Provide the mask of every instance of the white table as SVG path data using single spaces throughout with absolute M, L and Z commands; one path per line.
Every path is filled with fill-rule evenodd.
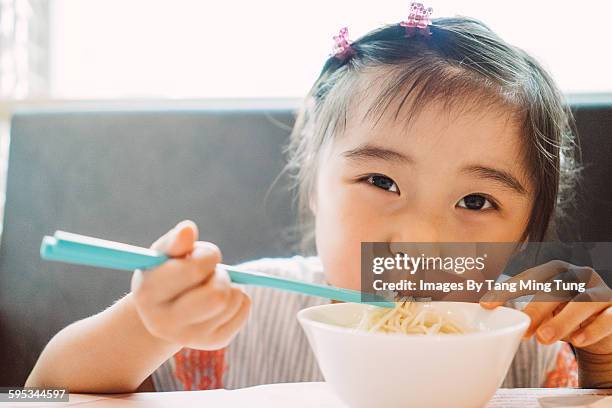
M 311 382 L 309 383 L 295 383 L 264 385 L 236 390 L 226 390 L 142 393 L 105 395 L 83 394 L 70 394 L 70 402 L 45 404 L 52 407 L 105 408 L 146 408 L 179 407 L 190 408 L 221 407 L 264 407 L 268 408 L 287 407 L 296 408 L 307 407 L 330 408 L 348 408 L 333 393 L 329 386 L 322 382 Z M 560 389 L 499 389 L 486 408 L 563 408 L 567 407 L 612 408 L 612 390 Z M 19 402 L 11 405 L 20 408 L 46 406 L 41 404 Z M 0 407 L 9 406 L 8 403 L 0 403 Z

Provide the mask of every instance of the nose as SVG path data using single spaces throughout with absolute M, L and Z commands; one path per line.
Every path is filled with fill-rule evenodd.
M 413 217 L 405 217 L 401 219 L 394 220 L 389 237 L 389 242 L 408 242 L 419 243 L 440 242 L 440 239 L 445 235 L 443 229 L 445 224 L 440 217 L 431 217 L 415 216 Z
M 445 235 L 443 231 L 444 224 L 440 218 L 436 217 L 407 217 L 393 225 L 389 243 L 389 251 L 393 254 L 404 254 L 432 256 L 432 257 L 439 256 L 440 249 L 437 244 L 441 242 L 441 238 Z

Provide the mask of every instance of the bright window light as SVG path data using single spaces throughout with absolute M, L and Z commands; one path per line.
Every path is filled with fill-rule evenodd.
M 385 0 L 362 2 L 351 0 L 321 0 L 299 1 L 275 0 L 227 0 L 205 1 L 171 0 L 51 0 L 51 96 L 55 98 L 180 98 L 299 97 L 305 94 L 318 74 L 332 46 L 331 37 L 347 24 L 352 40 L 381 24 L 400 22 L 407 13 L 409 0 Z M 612 92 L 612 54 L 608 50 L 612 29 L 609 19 L 612 7 L 608 2 L 582 1 L 578 11 L 575 3 L 554 1 L 524 1 L 446 0 L 428 2 L 434 9 L 434 16 L 462 14 L 480 18 L 508 41 L 527 50 L 540 60 L 566 92 Z

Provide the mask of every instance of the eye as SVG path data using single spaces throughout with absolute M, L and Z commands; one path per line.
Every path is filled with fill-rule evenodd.
M 460 208 L 464 208 L 470 210 L 484 210 L 493 208 L 497 208 L 496 204 L 483 195 L 479 194 L 470 194 L 461 199 L 457 204 Z
M 399 193 L 399 190 L 397 185 L 393 180 L 383 175 L 375 174 L 373 175 L 368 175 L 365 179 L 368 183 L 374 186 L 390 192 Z

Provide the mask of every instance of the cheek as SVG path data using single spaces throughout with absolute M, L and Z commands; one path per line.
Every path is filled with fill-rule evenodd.
M 373 211 L 364 200 L 355 198 L 355 189 L 349 188 L 327 188 L 323 186 L 318 192 L 316 219 L 316 239 L 317 251 L 325 269 L 327 281 L 332 285 L 356 290 L 360 290 L 360 276 L 361 242 L 385 240 L 380 234 L 382 229 L 378 228 L 376 219 L 372 216 Z
M 520 241 L 526 228 L 528 227 L 529 218 L 532 204 L 529 198 L 518 200 L 508 200 L 509 211 L 503 215 L 495 222 L 491 222 L 483 232 L 481 232 L 482 236 L 478 238 L 479 241 L 500 242 L 516 242 Z

